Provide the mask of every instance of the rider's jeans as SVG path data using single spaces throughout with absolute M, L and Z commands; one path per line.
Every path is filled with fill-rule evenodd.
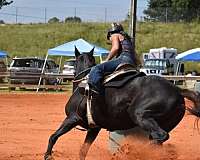
M 105 73 L 111 73 L 116 69 L 119 64 L 126 63 L 134 64 L 134 58 L 133 54 L 126 52 L 122 52 L 118 58 L 102 63 L 97 65 L 93 67 L 92 68 L 89 75 L 88 84 L 90 84 L 93 88 L 99 92 L 101 92 L 102 87 L 102 83 L 104 76 Z

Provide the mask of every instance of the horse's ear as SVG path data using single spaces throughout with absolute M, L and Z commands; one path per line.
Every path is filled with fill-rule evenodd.
M 76 57 L 80 56 L 80 52 L 78 50 L 76 46 L 75 47 L 75 57 L 78 58 Z
M 93 47 L 91 51 L 88 53 L 93 56 L 95 47 Z

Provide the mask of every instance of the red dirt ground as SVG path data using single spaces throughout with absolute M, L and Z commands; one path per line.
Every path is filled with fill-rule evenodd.
M 70 95 L 66 93 L 48 94 L 39 93 L 39 94 L 34 93 L 30 94 L 24 93 L 0 93 L 0 160 L 43 160 L 43 155 L 46 149 L 49 136 L 58 128 L 64 118 L 65 118 L 64 107 Z M 200 160 L 200 135 L 197 130 L 194 129 L 194 125 L 195 117 L 186 114 L 184 118 L 181 122 L 170 134 L 170 139 L 165 143 L 161 149 L 153 146 L 150 146 L 143 142 L 138 140 L 130 141 L 130 139 L 126 140 L 125 144 L 116 155 L 112 155 L 107 151 L 108 139 L 108 133 L 106 130 L 102 130 L 89 151 L 86 160 L 161 160 Z M 78 155 L 81 144 L 83 143 L 86 132 L 73 129 L 59 139 L 54 147 L 54 156 L 55 160 L 79 160 L 79 155 Z

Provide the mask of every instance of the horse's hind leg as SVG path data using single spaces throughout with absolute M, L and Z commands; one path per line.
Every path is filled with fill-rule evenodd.
M 50 136 L 47 150 L 44 157 L 45 160 L 49 160 L 51 156 L 53 146 L 56 142 L 58 138 L 69 131 L 77 125 L 78 125 L 78 124 L 80 120 L 80 119 L 77 115 L 73 114 L 75 115 L 72 115 L 66 118 L 65 119 L 57 131 Z
M 160 127 L 151 114 L 148 110 L 142 110 L 141 108 L 131 113 L 134 113 L 134 115 L 131 115 L 132 118 L 135 123 L 143 129 L 149 133 L 149 136 L 152 141 L 157 144 L 161 144 L 165 141 L 169 139 L 169 134 L 164 130 Z
M 153 140 L 153 143 L 160 144 L 161 144 L 165 141 L 169 139 L 169 134 L 161 128 L 160 127 L 156 121 L 152 118 L 148 118 L 144 119 L 145 118 L 140 119 L 139 117 L 138 121 L 138 125 L 142 128 L 150 133 L 150 139 Z
M 100 130 L 100 128 L 92 128 L 88 130 L 84 143 L 81 147 L 79 155 L 80 155 L 80 160 L 85 160 L 85 158 L 90 147 L 92 143 L 93 143 L 97 136 Z

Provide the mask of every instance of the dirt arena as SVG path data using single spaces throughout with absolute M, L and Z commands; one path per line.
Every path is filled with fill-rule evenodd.
M 58 128 L 65 116 L 64 107 L 70 95 L 66 93 L 48 94 L 38 93 L 40 94 L 32 93 L 0 93 L 0 160 L 42 160 L 44 152 L 46 151 L 47 144 L 49 136 Z M 90 149 L 86 160 L 200 160 L 200 135 L 197 130 L 194 129 L 194 125 L 195 117 L 186 114 L 184 118 L 181 122 L 170 134 L 170 139 L 160 148 L 149 146 L 146 142 L 131 139 L 125 141 L 124 145 L 116 155 L 111 155 L 107 149 L 108 143 L 108 133 L 106 130 L 102 130 Z M 55 160 L 79 160 L 79 155 L 78 155 L 81 144 L 83 143 L 86 132 L 73 129 L 67 134 L 66 134 L 59 139 L 54 147 L 54 156 Z

